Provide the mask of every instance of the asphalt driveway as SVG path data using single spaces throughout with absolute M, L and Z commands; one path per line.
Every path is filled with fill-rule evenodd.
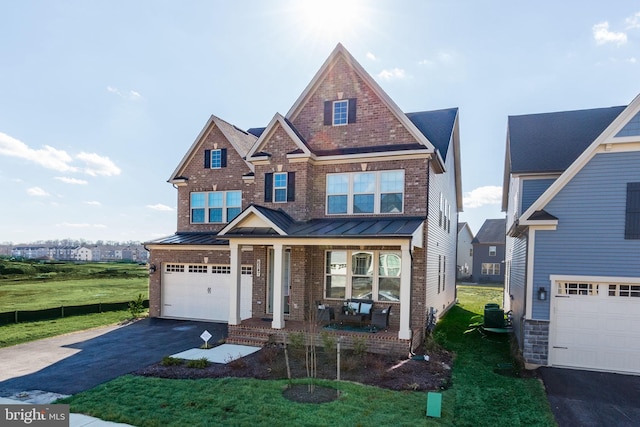
M 640 376 L 626 375 L 566 369 L 550 368 L 545 367 L 540 370 L 546 389 L 549 402 L 559 427 L 602 426 L 640 426 Z
M 124 326 L 112 326 L 59 336 L 0 349 L 0 397 L 12 395 L 26 390 L 38 390 L 69 395 L 92 388 L 102 383 L 160 361 L 163 357 L 200 346 L 203 342 L 199 336 L 207 329 L 213 337 L 208 342 L 213 343 L 227 336 L 227 324 L 150 318 L 141 320 Z

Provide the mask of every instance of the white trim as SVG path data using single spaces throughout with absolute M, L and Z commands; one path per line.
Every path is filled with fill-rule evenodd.
M 638 95 L 589 146 L 560 176 L 520 217 L 525 219 L 520 222 L 521 225 L 529 225 L 532 223 L 525 220 L 535 212 L 543 209 L 573 178 L 598 152 L 601 145 L 612 144 L 616 144 L 619 142 L 628 142 L 627 137 L 621 138 L 615 138 L 615 136 L 627 123 L 631 119 L 640 111 L 640 95 Z M 633 138 L 630 139 L 636 143 L 640 137 Z
M 387 106 L 392 114 L 400 121 L 407 130 L 417 141 L 425 146 L 432 152 L 436 151 L 432 143 L 417 128 L 399 108 L 395 103 L 344 47 L 340 42 L 315 75 L 311 81 L 287 113 L 286 117 L 293 122 L 297 116 L 302 110 L 308 99 L 321 83 L 340 55 L 351 66 L 354 71 L 374 93 L 380 98 L 381 102 Z
M 229 231 L 238 226 L 248 217 L 252 215 L 256 216 L 264 222 L 266 227 L 267 226 L 274 229 L 278 234 L 282 236 L 286 235 L 286 232 L 277 226 L 272 222 L 265 217 L 255 206 L 251 206 L 246 209 L 237 216 L 222 229 L 218 234 L 218 236 L 224 236 Z
M 569 282 L 593 282 L 615 284 L 640 284 L 640 277 L 609 276 L 592 276 L 570 275 L 551 275 L 549 276 L 551 283 L 554 287 L 554 283 L 566 281 Z
M 287 123 L 284 117 L 280 114 L 276 113 L 268 125 L 246 155 L 246 160 L 249 162 L 261 161 L 269 158 L 265 156 L 254 156 L 271 137 L 277 128 L 276 125 L 279 125 L 287 134 L 297 147 L 302 150 L 305 156 L 311 156 L 311 153 L 309 149 Z

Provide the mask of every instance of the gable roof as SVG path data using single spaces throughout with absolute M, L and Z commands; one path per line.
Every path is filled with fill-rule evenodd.
M 551 214 L 547 213 L 544 209 L 549 201 L 553 199 L 558 193 L 598 152 L 616 152 L 616 146 L 623 146 L 619 150 L 624 150 L 625 144 L 632 144 L 629 149 L 636 150 L 640 150 L 640 134 L 634 135 L 621 134 L 621 130 L 640 112 L 640 94 L 626 107 L 610 107 L 613 109 L 623 108 L 601 133 L 597 135 L 589 145 L 535 202 L 531 204 L 527 210 L 521 214 L 521 224 L 526 225 L 533 222 L 543 220 L 556 221 L 557 219 Z M 544 211 L 545 215 L 534 215 L 540 211 Z
M 431 152 L 435 153 L 435 147 L 425 134 L 418 130 L 416 126 L 400 109 L 395 103 L 382 89 L 346 49 L 342 44 L 338 43 L 336 47 L 292 106 L 286 115 L 287 119 L 294 121 L 297 116 L 303 109 L 307 101 L 323 81 L 328 73 L 336 62 L 338 58 L 343 58 L 350 66 L 353 70 L 371 89 L 374 93 L 396 118 L 419 143 L 423 145 Z M 440 159 L 436 159 L 436 163 L 440 163 Z
M 485 244 L 505 244 L 506 232 L 506 219 L 502 218 L 503 219 L 487 219 L 483 224 L 476 236 L 472 241 L 472 243 Z
M 614 107 L 514 116 L 508 117 L 508 140 L 510 160 L 509 169 L 511 173 L 547 173 L 551 172 L 560 173 L 567 169 L 570 165 L 613 121 L 626 107 Z
M 256 136 L 249 133 L 211 114 L 209 119 L 170 177 L 168 182 L 172 182 L 182 175 L 183 169 L 189 161 L 195 154 L 196 149 L 199 145 L 216 126 L 243 159 L 257 140 Z M 248 167 L 253 171 L 255 167 L 250 163 L 245 161 Z
M 458 108 L 451 108 L 432 111 L 428 111 L 409 113 L 405 114 L 411 121 L 427 138 L 441 154 L 444 160 L 446 161 L 449 146 L 454 128 L 455 120 L 458 113 Z
M 278 113 L 276 113 L 267 127 L 260 132 L 260 135 L 251 148 L 246 153 L 246 158 L 249 162 L 253 156 L 259 157 L 261 153 L 259 150 L 263 147 L 266 141 L 277 127 L 281 127 L 291 139 L 297 148 L 298 151 L 308 156 L 311 154 L 310 150 L 300 133 L 293 125 L 290 121 Z

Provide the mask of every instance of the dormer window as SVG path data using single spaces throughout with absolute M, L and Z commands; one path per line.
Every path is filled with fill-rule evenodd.
M 324 108 L 324 125 L 331 126 L 342 126 L 356 122 L 356 98 L 351 98 L 347 99 L 342 99 L 330 101 L 325 101 Z

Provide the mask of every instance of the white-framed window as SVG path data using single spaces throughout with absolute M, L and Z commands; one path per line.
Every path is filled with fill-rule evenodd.
M 206 273 L 208 272 L 208 268 L 207 265 L 188 265 L 188 272 L 191 273 Z
M 349 104 L 348 100 L 338 100 L 333 102 L 333 109 L 332 107 L 333 115 L 332 124 L 335 126 L 345 125 L 348 124 L 348 118 Z
M 629 297 L 640 297 L 640 285 L 618 284 L 609 284 L 608 296 Z
M 397 251 L 363 250 L 328 250 L 325 254 L 325 297 L 329 299 L 337 299 L 354 298 L 371 299 L 377 301 L 400 301 L 401 265 L 401 253 Z
M 287 183 L 288 173 L 284 172 L 279 173 L 273 173 L 273 202 L 280 203 L 287 202 Z
M 165 268 L 165 272 L 184 272 L 185 268 L 186 267 L 182 264 L 166 264 Z
M 231 267 L 228 265 L 212 265 L 211 268 L 211 272 L 214 274 L 231 274 Z
M 214 149 L 212 150 L 211 151 L 211 168 L 217 169 L 222 167 L 222 151 L 219 149 Z
M 242 196 L 242 191 L 216 191 L 212 192 L 192 192 L 190 201 L 191 219 L 191 223 L 226 223 L 232 220 L 241 212 Z
M 402 213 L 404 205 L 404 170 L 362 172 L 327 174 L 326 179 L 326 211 L 328 215 L 347 214 L 371 214 Z
M 489 246 L 489 256 L 496 256 L 497 254 L 497 247 L 495 246 Z
M 578 295 L 593 296 L 597 296 L 599 292 L 599 284 L 589 283 L 567 282 L 558 282 L 558 295 Z
M 481 274 L 484 275 L 499 275 L 500 273 L 500 263 L 482 263 L 481 270 Z

